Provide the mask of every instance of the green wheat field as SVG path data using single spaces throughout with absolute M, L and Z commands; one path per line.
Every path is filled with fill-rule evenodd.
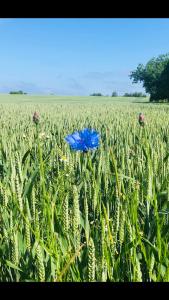
M 0 282 L 7 282 L 113 282 L 158 282 L 169 281 L 169 120 L 169 104 L 148 104 L 148 98 L 102 97 L 75 97 L 12 95 L 0 95 L 0 102 Z M 96 129 L 100 134 L 100 147 L 96 150 L 85 153 L 72 151 L 64 139 L 66 135 L 86 127 Z M 40 115 L 40 123 L 36 126 L 31 117 L 36 110 Z M 141 127 L 138 122 L 138 116 L 141 111 L 145 116 L 145 127 Z

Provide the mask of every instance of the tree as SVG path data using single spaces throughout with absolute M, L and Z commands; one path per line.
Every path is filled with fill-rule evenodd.
M 136 92 L 132 93 L 126 93 L 122 96 L 125 97 L 146 97 L 146 94 L 144 94 L 141 92 Z
M 89 96 L 104 96 L 100 93 L 94 93 Z
M 116 91 L 115 90 L 112 94 L 112 97 L 117 97 L 118 95 Z
M 160 99 L 163 100 L 165 99 L 169 101 L 169 62 L 168 62 L 161 74 L 158 84 L 158 88 L 160 96 Z
M 24 91 L 18 90 L 20 91 L 10 91 L 9 95 L 10 94 L 20 94 L 18 95 L 28 94 L 23 92 Z
M 131 72 L 130 76 L 131 80 L 132 78 L 134 83 L 142 82 L 146 92 L 150 94 L 150 101 L 157 101 L 166 97 L 169 99 L 169 92 L 167 95 L 167 83 L 169 79 L 169 72 L 168 68 L 169 60 L 169 53 L 168 53 L 164 55 L 160 55 L 156 58 L 153 58 L 150 60 L 148 62 L 145 66 L 143 64 L 139 64 L 136 70 Z M 164 92 L 164 88 L 166 89 Z

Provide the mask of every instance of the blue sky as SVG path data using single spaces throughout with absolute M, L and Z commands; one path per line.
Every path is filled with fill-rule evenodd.
M 88 18 L 84 19 L 15 19 L 0 19 L 0 92 L 2 93 L 20 89 L 33 94 L 45 94 L 54 93 L 60 95 L 88 95 L 94 92 L 99 92 L 111 95 L 112 91 L 117 91 L 120 95 L 125 92 L 144 91 L 141 84 L 133 84 L 129 77 L 129 73 L 136 68 L 139 63 L 146 64 L 148 60 L 155 56 L 169 52 L 169 19 L 119 19 L 92 19 Z

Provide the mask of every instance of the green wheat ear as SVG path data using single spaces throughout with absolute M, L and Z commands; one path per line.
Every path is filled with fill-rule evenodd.
M 116 187 L 116 192 L 115 207 L 114 222 L 114 227 L 115 241 L 117 241 L 117 236 L 119 231 L 120 221 L 120 200 L 118 195 L 118 191 Z
M 37 261 L 37 265 L 38 277 L 40 282 L 44 282 L 45 280 L 45 271 L 43 259 L 42 250 L 39 244 L 36 249 Z
M 135 277 L 135 281 L 138 282 L 142 282 L 142 273 L 140 263 L 138 258 L 136 258 L 135 273 L 136 273 Z
M 31 214 L 34 226 L 36 222 L 36 201 L 35 192 L 35 188 L 32 189 L 31 198 L 30 196 L 31 200 Z
M 95 248 L 94 243 L 92 238 L 90 238 L 88 248 L 88 278 L 89 282 L 94 282 L 95 280 L 95 269 L 96 263 L 95 252 Z
M 40 236 L 40 229 L 39 218 L 39 214 L 37 208 L 35 211 L 35 231 L 38 237 Z
M 14 233 L 13 232 L 13 214 L 11 209 L 10 214 L 10 222 L 9 220 L 10 234 Z
M 8 203 L 8 199 L 7 190 L 6 192 L 5 187 L 3 187 L 1 193 L 2 193 L 3 205 L 5 208 L 7 207 Z
M 23 183 L 23 180 L 21 166 L 20 159 L 18 154 L 16 151 L 15 156 L 15 167 L 16 173 L 18 176 L 21 183 Z
M 75 244 L 75 249 L 77 250 L 79 248 L 80 244 L 80 227 L 79 229 L 80 223 L 80 216 L 79 201 L 79 197 L 77 188 L 74 184 L 73 189 L 73 214 L 72 218 L 73 232 Z
M 124 241 L 124 235 L 125 229 L 124 231 L 125 221 L 125 212 L 123 209 L 121 212 L 120 225 L 119 234 L 119 238 L 120 248 L 121 248 Z
M 16 233 L 14 233 L 11 238 L 11 259 L 13 264 L 17 266 L 19 263 L 19 259 L 18 244 L 18 238 Z
M 69 229 L 69 206 L 68 195 L 66 195 L 63 201 L 63 213 L 62 211 L 63 219 L 63 228 L 65 233 L 67 234 Z
M 25 227 L 25 233 L 26 243 L 26 247 L 30 253 L 31 247 L 31 241 L 30 230 L 30 226 L 28 217 L 26 218 Z
M 7 231 L 5 227 L 4 226 L 3 233 L 4 239 L 6 244 L 10 243 L 9 242 L 9 236 Z
M 23 200 L 22 199 L 20 187 L 19 180 L 18 176 L 16 174 L 15 181 L 15 190 L 19 206 L 19 207 L 22 212 L 23 208 Z
M 79 226 L 80 222 L 80 216 L 79 203 L 79 199 L 77 187 L 74 184 L 73 189 L 73 232 L 75 235 L 78 231 Z

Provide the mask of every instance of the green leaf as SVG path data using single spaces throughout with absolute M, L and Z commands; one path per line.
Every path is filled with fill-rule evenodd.
M 31 151 L 29 148 L 24 155 L 22 159 L 22 166 L 24 164 L 27 157 L 30 153 Z
M 33 185 L 35 181 L 35 179 L 39 171 L 39 167 L 36 168 L 36 169 L 29 179 L 29 180 L 24 189 L 23 197 L 24 195 L 24 197 L 30 194 L 32 190 Z
M 164 277 L 166 272 L 166 267 L 165 266 L 161 264 L 160 269 L 160 273 L 162 277 Z
M 6 263 L 9 267 L 17 270 L 23 272 L 19 267 L 7 260 L 6 259 Z
M 167 162 L 167 161 L 169 157 L 169 153 L 167 153 L 167 154 L 163 160 L 164 163 Z
M 143 237 L 141 237 L 141 238 L 145 243 L 151 247 L 156 257 L 159 259 L 158 249 L 153 245 L 150 241 Z

